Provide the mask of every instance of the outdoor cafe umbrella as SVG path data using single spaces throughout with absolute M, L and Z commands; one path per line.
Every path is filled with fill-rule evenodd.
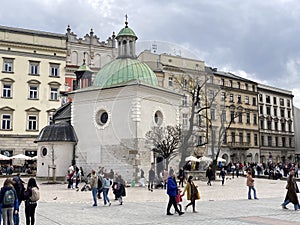
M 226 160 L 220 157 L 218 157 L 217 161 L 220 162 L 226 162 Z
M 186 161 L 200 162 L 201 161 L 197 158 L 193 156 L 188 156 L 190 157 L 186 157 L 185 160 Z
M 212 158 L 206 156 L 202 156 L 200 159 L 201 162 L 209 162 L 213 161 Z
M 6 156 L 2 154 L 0 154 L 0 160 L 10 160 L 10 157 Z
M 17 155 L 9 157 L 11 159 L 20 159 L 27 160 L 31 160 L 32 158 L 23 154 L 17 154 Z

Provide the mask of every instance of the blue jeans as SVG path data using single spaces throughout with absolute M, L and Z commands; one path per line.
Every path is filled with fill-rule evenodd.
M 286 201 L 285 200 L 283 204 L 282 202 L 282 206 L 285 206 L 289 204 L 290 202 L 290 201 L 288 198 Z M 300 205 L 298 204 L 294 204 L 294 209 L 297 210 L 300 208 Z
M 256 191 L 254 187 L 255 186 L 247 186 L 249 187 L 248 192 L 248 199 L 251 199 L 251 188 L 253 190 L 254 194 L 254 199 L 258 198 L 257 197 L 256 195 Z
M 94 204 L 93 206 L 97 206 L 97 194 L 98 190 L 95 186 L 93 189 L 92 187 L 92 193 Z
M 110 202 L 110 201 L 108 197 L 109 188 L 103 188 L 103 195 L 104 205 L 105 205 Z

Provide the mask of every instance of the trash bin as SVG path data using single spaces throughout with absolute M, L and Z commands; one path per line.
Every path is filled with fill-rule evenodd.
M 135 187 L 135 180 L 132 180 L 131 185 L 131 187 Z

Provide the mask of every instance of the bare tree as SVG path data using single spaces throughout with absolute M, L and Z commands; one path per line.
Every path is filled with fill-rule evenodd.
M 194 76 L 185 74 L 185 78 L 183 79 L 188 79 L 187 85 L 183 88 L 189 96 L 190 102 L 189 108 L 190 106 L 190 112 L 188 128 L 183 132 L 182 144 L 180 148 L 181 155 L 180 166 L 183 166 L 185 162 L 185 158 L 191 154 L 190 147 L 191 138 L 195 133 L 195 116 L 198 115 L 200 119 L 202 117 L 207 117 L 207 110 L 210 109 L 219 91 L 214 91 L 208 95 L 207 91 L 207 87 L 209 79 L 206 75 L 201 74 L 201 76 Z M 208 129 L 204 132 L 205 138 L 203 142 L 198 144 L 197 146 L 203 146 L 207 145 L 209 140 L 208 135 Z M 217 85 L 209 84 L 214 89 L 216 89 Z M 179 82 L 182 86 L 183 82 Z
M 181 130 L 180 126 L 171 126 L 169 125 L 165 127 L 160 126 L 158 127 L 156 126 L 152 127 L 152 129 L 146 133 L 146 138 L 148 143 L 152 145 L 152 146 L 151 150 L 155 153 L 159 155 L 164 158 L 167 169 L 171 160 L 178 155 L 179 151 L 178 150 L 180 146 L 181 142 Z

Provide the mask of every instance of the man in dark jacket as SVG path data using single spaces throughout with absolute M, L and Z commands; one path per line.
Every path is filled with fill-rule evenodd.
M 169 196 L 169 201 L 167 207 L 167 215 L 173 215 L 170 211 L 172 204 L 175 210 L 178 214 L 179 216 L 185 213 L 183 212 L 182 212 L 178 209 L 176 201 L 177 189 L 178 189 L 177 186 L 176 182 L 175 182 L 173 177 L 169 176 L 168 178 L 167 189 L 167 193 Z M 176 174 L 172 175 L 175 176 L 175 175 Z

